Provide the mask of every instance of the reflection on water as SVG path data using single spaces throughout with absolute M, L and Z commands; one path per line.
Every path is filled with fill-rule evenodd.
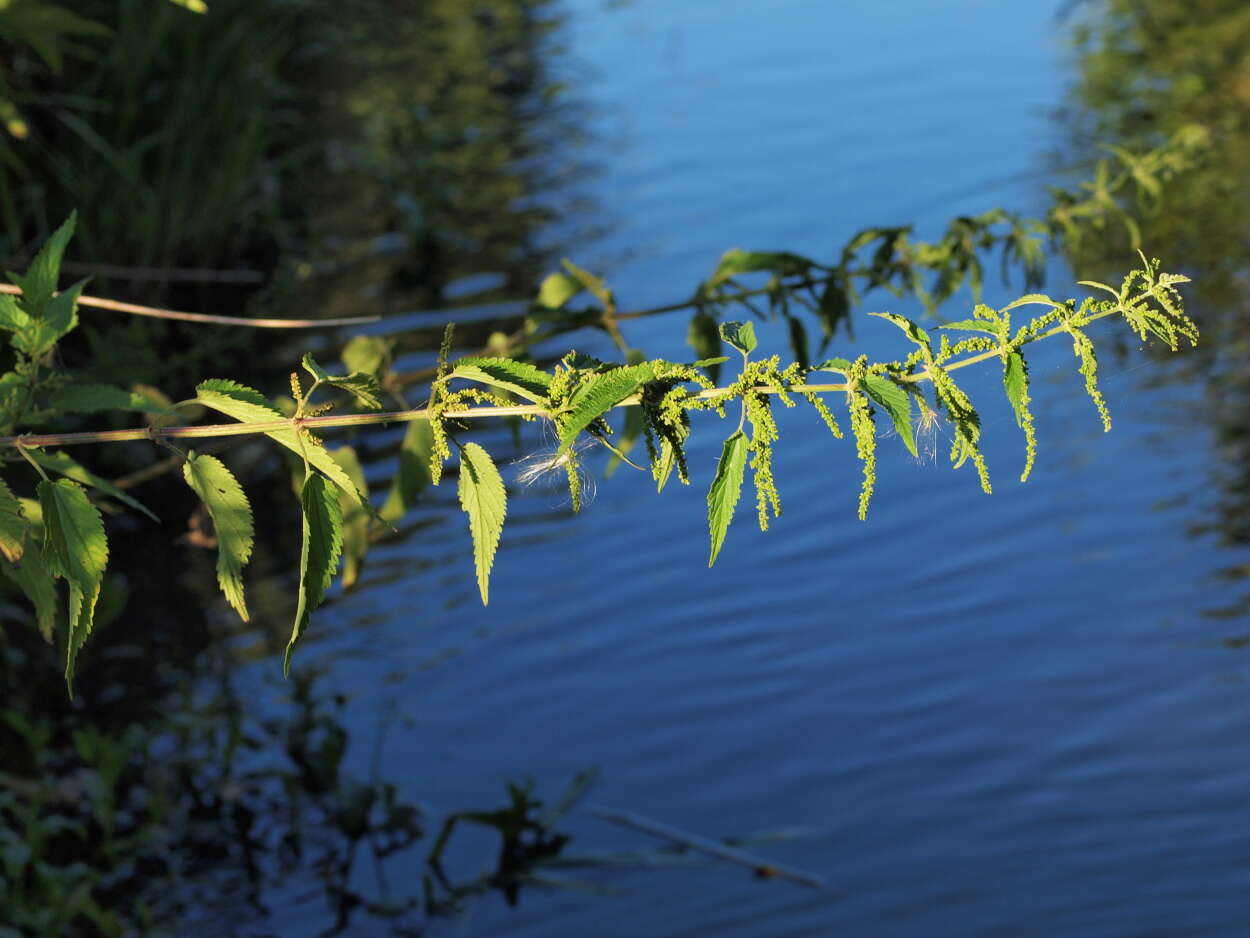
M 1167 190 L 1161 210 L 1146 215 L 1142 236 L 1149 250 L 1181 259 L 1194 280 L 1189 308 L 1202 327 L 1204 340 L 1198 352 L 1170 371 L 1178 379 L 1200 382 L 1207 388 L 1198 415 L 1213 428 L 1222 459 L 1198 475 L 1219 487 L 1207 519 L 1194 525 L 1195 534 L 1212 534 L 1233 548 L 1250 546 L 1250 322 L 1250 272 L 1244 247 L 1250 237 L 1250 195 L 1244 183 L 1250 170 L 1250 12 L 1239 0 L 1219 0 L 1198 4 L 1166 0 L 1144 4 L 1114 1 L 1078 13 L 1079 80 L 1067 116 L 1076 141 L 1132 147 L 1151 145 L 1194 123 L 1210 132 L 1211 146 L 1202 165 L 1178 178 Z M 1072 260 L 1079 271 L 1101 274 L 1125 247 L 1113 239 L 1087 244 Z M 1239 603 L 1209 611 L 1221 618 L 1240 619 L 1250 612 L 1250 589 Z M 1238 581 L 1250 577 L 1250 566 L 1235 562 L 1224 571 L 1224 577 Z

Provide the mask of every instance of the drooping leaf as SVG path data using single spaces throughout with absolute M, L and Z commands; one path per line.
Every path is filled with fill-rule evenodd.
M 566 273 L 557 271 L 550 274 L 542 281 L 537 300 L 538 304 L 549 309 L 558 309 L 583 290 L 583 286 L 579 282 Z
M 5 574 L 27 597 L 34 607 L 37 627 L 45 641 L 52 642 L 56 616 L 56 594 L 55 579 L 47 567 L 41 551 L 32 544 L 23 554 L 18 564 L 4 564 L 0 566 Z
M 43 558 L 50 572 L 67 580 L 69 594 L 66 680 L 71 696 L 75 660 L 92 629 L 95 609 L 108 557 L 108 550 L 102 517 L 79 485 L 67 478 L 54 482 L 46 480 L 39 483 L 37 490 L 42 511 L 44 533 Z
M 416 420 L 409 423 L 399 452 L 398 467 L 386 499 L 379 512 L 383 521 L 392 524 L 414 507 L 419 493 L 432 482 L 430 472 L 430 461 L 433 448 L 433 437 L 428 420 Z
M 657 485 L 657 493 L 661 493 L 669 480 L 676 463 L 676 451 L 671 441 L 666 437 L 661 439 L 661 446 L 658 469 L 655 473 L 655 478 Z
M 245 622 L 249 619 L 244 593 L 242 572 L 250 557 L 254 542 L 254 527 L 251 509 L 245 493 L 233 475 L 219 459 L 210 455 L 198 455 L 192 450 L 183 466 L 184 479 L 204 504 L 212 520 L 218 541 L 217 574 L 222 594 Z
M 497 468 L 488 453 L 476 443 L 468 443 L 462 448 L 458 492 L 461 505 L 468 516 L 478 583 L 483 605 L 489 604 L 489 578 L 506 515 L 507 505 L 505 487 Z
M 643 384 L 654 377 L 654 369 L 649 365 L 643 365 L 621 367 L 596 375 L 578 389 L 569 402 L 571 412 L 560 433 L 560 453 L 566 452 L 579 433 L 621 401 L 638 391 Z
M 806 329 L 801 319 L 792 315 L 786 315 L 792 350 L 796 361 L 802 369 L 807 370 L 810 361 Z
M 1026 481 L 1032 469 L 1036 453 L 1036 438 L 1033 418 L 1030 408 L 1029 386 L 1027 364 L 1022 354 L 1017 351 L 1008 354 L 1004 364 L 1003 378 L 1006 395 L 1013 408 L 1018 424 L 1024 432 L 1026 443 L 1026 460 L 1021 476 L 1021 481 Z
M 851 305 L 845 286 L 838 277 L 830 277 L 820 294 L 817 308 L 822 334 L 821 351 L 823 352 L 835 334 L 838 326 L 845 322 L 849 331 L 851 321 L 850 317 Z
M 353 587 L 356 583 L 369 546 L 369 515 L 364 509 L 350 502 L 344 494 L 338 494 L 343 521 L 343 571 L 340 582 L 345 590 Z M 368 487 L 359 458 L 355 450 L 349 446 L 340 446 L 331 452 L 331 456 L 347 474 L 362 493 L 367 493 Z
M 244 423 L 259 423 L 285 420 L 284 416 L 258 392 L 228 379 L 210 379 L 197 385 L 196 401 Z M 300 439 L 294 426 L 288 422 L 287 426 L 265 431 L 265 435 L 299 455 L 306 455 L 309 463 L 327 477 L 357 504 L 365 505 L 364 500 L 351 480 L 331 457 L 319 440 L 309 434 Z
M 900 438 L 913 457 L 918 457 L 918 453 L 911 422 L 911 396 L 907 391 L 885 376 L 868 373 L 861 380 L 861 385 L 865 393 L 888 414 Z
M 721 549 L 739 498 L 744 476 L 748 446 L 747 436 L 738 429 L 725 440 L 715 476 L 707 495 L 709 531 L 711 544 L 708 566 L 713 565 Z
M 321 604 L 338 564 L 342 548 L 342 517 L 337 494 L 328 486 L 325 479 L 316 472 L 310 472 L 305 479 L 300 498 L 302 520 L 301 524 L 302 540 L 300 564 L 300 579 L 294 625 L 284 656 L 283 671 L 289 676 L 291 658 L 295 647 L 306 630 L 312 612 Z
M 758 346 L 753 323 L 749 321 L 745 322 L 730 321 L 720 324 L 720 333 L 722 338 L 741 353 L 746 356 Z
M 58 473 L 83 485 L 97 490 L 122 503 L 144 514 L 155 522 L 160 523 L 160 519 L 148 508 L 128 493 L 87 469 L 63 451 L 49 452 L 29 447 L 26 451 L 28 457 L 44 468 Z
M 359 372 L 343 376 L 330 374 L 316 362 L 310 353 L 306 353 L 302 360 L 302 365 L 316 380 L 349 392 L 353 395 L 359 405 L 367 409 L 377 410 L 381 408 L 380 388 L 376 379 L 371 373 Z
M 20 560 L 24 551 L 26 535 L 30 526 L 22 512 L 21 505 L 4 481 L 0 479 L 0 555 L 13 564 Z
M 503 358 L 469 357 L 456 361 L 449 377 L 460 378 L 499 388 L 534 403 L 541 402 L 546 396 L 552 379 L 550 374 L 529 363 Z
M 162 402 L 137 391 L 130 391 L 102 384 L 72 384 L 56 389 L 49 397 L 48 407 L 61 412 L 90 413 L 112 410 L 147 413 L 167 414 L 175 413 Z

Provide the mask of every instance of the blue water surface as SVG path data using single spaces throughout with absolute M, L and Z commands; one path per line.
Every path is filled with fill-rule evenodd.
M 527 892 L 516 910 L 489 896 L 433 933 L 521 938 L 664 936 L 1242 936 L 1250 930 L 1250 764 L 1243 741 L 1249 715 L 1240 657 L 1214 644 L 1221 631 L 1203 614 L 1234 595 L 1214 574 L 1240 558 L 1188 530 L 1203 520 L 1214 453 L 1195 387 L 1143 384 L 1159 367 L 1135 348 L 1104 354 L 1104 386 L 1116 425 L 1107 436 L 1081 386 L 1070 348 L 1055 340 L 1037 348 L 1032 371 L 1041 455 L 1030 483 L 1017 484 L 1024 447 L 992 367 L 968 379 L 982 410 L 995 495 L 982 495 L 971 467 L 948 468 L 949 427 L 922 440 L 923 460 L 883 437 L 879 485 L 867 524 L 855 520 L 860 471 L 850 440 L 833 441 L 808 409 L 782 413 L 776 467 L 785 513 L 762 535 L 745 498 L 716 568 L 708 570 L 704 496 L 721 444 L 711 418 L 699 422 L 689 456 L 696 484 L 656 495 L 649 476 L 624 469 L 599 484 L 588 509 L 574 518 L 558 488 L 515 486 L 487 609 L 478 603 L 466 528 L 451 484 L 434 491 L 412 536 L 374 552 L 361 589 L 326 606 L 301 653 L 353 696 L 353 760 L 365 772 L 380 714 L 391 701 L 412 721 L 387 733 L 381 771 L 435 816 L 502 803 L 503 779 L 528 774 L 552 798 L 577 770 L 598 765 L 604 778 L 587 800 L 715 837 L 792 827 L 796 836 L 750 849 L 827 879 L 823 891 L 755 877 L 733 865 L 619 875 L 569 874 L 618 890 L 609 898 L 572 891 Z M 932 235 L 953 215 L 1000 206 L 1034 212 L 1044 204 L 1048 156 L 1064 144 L 1054 113 L 1073 79 L 1055 3 L 895 0 L 878 3 L 576 0 L 568 4 L 569 72 L 593 112 L 594 202 L 613 225 L 574 259 L 607 273 L 625 308 L 685 297 L 727 247 L 794 250 L 827 260 L 861 226 L 912 223 Z M 629 339 L 649 355 L 688 358 L 683 315 L 630 322 Z M 635 849 L 656 843 L 579 811 L 567 821 L 576 848 Z M 831 353 L 902 354 L 897 331 L 859 313 L 855 347 L 842 336 Z M 493 867 L 495 843 L 468 834 L 450 855 L 466 877 Z M 1060 296 L 1078 289 L 1060 262 L 1052 260 L 1047 289 Z M 915 304 L 873 294 L 865 308 L 918 314 Z M 390 876 L 415 890 L 423 872 L 417 855 Z M 312 911 L 295 909 L 284 934 L 307 934 Z M 763 327 L 763 349 L 786 353 L 782 331 Z M 550 446 L 528 427 L 517 457 Z M 587 334 L 572 341 L 589 352 L 611 353 L 602 338 Z M 503 429 L 482 437 L 500 453 L 515 451 Z M 990 302 L 1012 292 L 990 279 Z

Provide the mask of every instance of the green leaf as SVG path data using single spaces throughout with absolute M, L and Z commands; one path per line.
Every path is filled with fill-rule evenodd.
M 362 335 L 356 335 L 345 345 L 339 357 L 350 373 L 362 372 L 371 375 L 380 382 L 389 368 L 392 358 L 394 339 Z
M 32 321 L 30 316 L 21 308 L 18 297 L 12 294 L 0 293 L 0 329 L 13 332 L 23 331 L 30 328 Z
M 699 360 L 708 360 L 720 357 L 722 349 L 722 342 L 716 319 L 705 311 L 699 310 L 694 313 L 690 321 L 687 332 L 687 343 L 694 351 Z M 707 365 L 708 374 L 715 384 L 719 379 L 719 365 Z
M 1024 295 L 1003 307 L 1003 312 L 1008 311 L 1024 305 L 1045 305 L 1054 308 L 1061 308 L 1064 304 L 1058 303 L 1046 295 L 1038 293 L 1034 293 Z
M 81 487 L 72 481 L 64 479 L 54 482 L 46 480 L 40 482 L 37 490 L 42 511 L 44 532 L 43 558 L 50 572 L 66 579 L 69 589 L 66 679 L 71 697 L 75 659 L 91 631 L 97 602 L 108 557 L 108 548 L 102 518 Z
M 1024 409 L 1027 405 L 1028 391 L 1028 382 L 1027 367 L 1023 356 L 1018 352 L 1013 352 L 1008 355 L 1004 365 L 1004 388 L 1015 413 L 1018 425 L 1023 426 L 1024 422 Z
M 900 315 L 891 313 L 870 313 L 869 315 L 884 319 L 902 329 L 909 339 L 925 349 L 931 348 L 931 340 L 928 332 L 909 319 Z
M 738 501 L 743 481 L 748 447 L 747 436 L 738 429 L 725 440 L 715 476 L 707 495 L 709 531 L 711 543 L 709 567 L 713 565 L 721 549 Z
M 61 412 L 92 413 L 111 410 L 147 413 L 170 414 L 175 412 L 163 403 L 141 393 L 101 384 L 72 384 L 54 390 L 49 396 L 48 407 Z
M 302 522 L 301 526 L 302 538 L 299 587 L 296 613 L 291 635 L 285 652 L 283 665 L 284 675 L 289 676 L 291 658 L 295 647 L 306 629 L 312 612 L 320 605 L 329 587 L 342 550 L 342 517 L 337 494 L 329 488 L 324 478 L 315 472 L 306 476 L 300 495 Z
M 820 295 L 817 310 L 822 332 L 821 352 L 823 352 L 841 324 L 846 323 L 849 332 L 851 307 L 850 299 L 842 282 L 837 277 L 831 277 L 826 283 Z
M 999 331 L 996 327 L 996 324 L 990 321 L 979 319 L 968 319 L 944 323 L 938 328 L 945 329 L 982 332 L 993 336 L 997 336 Z
M 41 550 L 32 549 L 24 551 L 20 562 L 14 565 L 6 564 L 0 566 L 7 577 L 24 593 L 34 606 L 37 626 L 45 641 L 52 642 L 56 616 L 56 590 L 55 581 L 45 562 Z
M 160 520 L 152 511 L 136 499 L 106 480 L 87 469 L 63 451 L 49 452 L 33 448 L 27 448 L 26 453 L 29 458 L 44 468 L 58 473 L 81 484 L 104 493 L 110 497 L 144 514 L 159 525 Z
M 0 554 L 12 564 L 20 560 L 24 551 L 25 538 L 30 526 L 22 512 L 20 503 L 3 480 L 0 480 Z
M 911 423 L 911 396 L 907 391 L 885 376 L 873 374 L 865 374 L 861 380 L 860 385 L 864 392 L 888 414 L 900 438 L 913 457 L 919 457 Z
M 282 421 L 286 419 L 257 391 L 227 379 L 210 379 L 198 384 L 196 401 L 244 423 Z M 306 455 L 310 464 L 327 477 L 357 504 L 365 505 L 365 501 L 351 480 L 331 457 L 319 440 L 307 433 L 301 442 L 294 426 L 288 422 L 287 426 L 275 430 L 265 431 L 266 435 L 298 455 Z
M 449 378 L 460 378 L 499 388 L 534 403 L 542 401 L 547 395 L 552 376 L 546 372 L 529 363 L 517 361 L 507 358 L 496 358 L 471 357 L 458 360 L 449 374 Z
M 77 215 L 75 211 L 47 240 L 29 266 L 25 275 L 9 273 L 9 279 L 23 291 L 23 301 L 26 311 L 36 318 L 42 317 L 43 311 L 56 289 L 59 278 L 61 261 L 65 250 L 74 233 Z
M 737 275 L 750 272 L 771 272 L 780 277 L 806 275 L 815 264 L 809 259 L 789 252 L 752 252 L 739 249 L 730 249 L 723 254 L 716 269 L 707 283 L 707 287 L 715 287 Z
M 671 441 L 666 437 L 661 439 L 661 447 L 658 470 L 655 475 L 657 486 L 657 493 L 661 493 L 669 480 L 673 469 L 676 463 L 676 451 Z
M 754 325 L 751 321 L 743 322 L 732 321 L 720 324 L 720 333 L 722 338 L 745 356 L 757 348 L 757 340 L 755 334 Z
M 379 512 L 381 519 L 392 524 L 415 506 L 417 497 L 424 488 L 432 483 L 429 466 L 433 447 L 433 438 L 428 419 L 410 421 L 401 445 L 398 461 L 398 469 L 392 481 L 388 495 Z
M 188 11 L 199 14 L 206 14 L 209 10 L 207 3 L 203 0 L 169 0 L 173 3 L 188 10 Z
M 317 363 L 310 353 L 306 353 L 302 360 L 302 366 L 319 382 L 329 384 L 342 390 L 346 390 L 354 396 L 358 404 L 364 408 L 376 410 L 381 408 L 380 389 L 374 376 L 364 372 L 355 373 L 344 376 L 333 375 L 329 373 Z
M 582 291 L 583 287 L 577 280 L 563 272 L 553 272 L 544 279 L 541 285 L 537 301 L 539 305 L 551 309 L 557 309 L 563 307 L 568 301 Z
M 796 361 L 802 369 L 806 370 L 809 366 L 810 359 L 809 355 L 807 334 L 803 322 L 798 318 L 792 315 L 786 315 L 788 325 L 791 345 Z
M 569 405 L 571 412 L 564 424 L 560 434 L 560 453 L 566 452 L 579 433 L 621 401 L 633 394 L 647 381 L 654 377 L 654 369 L 649 365 L 643 365 L 621 367 L 596 375 L 580 387 L 570 400 Z
M 479 588 L 484 606 L 488 603 L 490 573 L 506 515 L 506 490 L 497 468 L 488 453 L 476 443 L 467 443 L 461 450 L 461 461 L 458 492 L 461 505 L 468 516 Z
M 254 542 L 254 526 L 250 505 L 244 491 L 227 467 L 218 459 L 210 455 L 198 455 L 192 450 L 183 466 L 184 479 L 204 504 L 213 522 L 218 542 L 217 575 L 222 594 L 245 622 L 249 619 L 245 599 L 242 572 L 250 557 Z
M 344 589 L 351 589 L 357 581 L 369 546 L 370 515 L 362 508 L 349 502 L 343 494 L 338 494 L 343 521 L 343 545 L 344 565 L 341 582 Z M 367 492 L 368 487 L 357 452 L 351 446 L 341 446 L 331 452 L 331 456 L 347 474 L 361 492 Z
M 847 375 L 853 366 L 851 362 L 844 358 L 839 357 L 829 359 L 814 367 L 813 370 L 822 371 L 827 371 Z

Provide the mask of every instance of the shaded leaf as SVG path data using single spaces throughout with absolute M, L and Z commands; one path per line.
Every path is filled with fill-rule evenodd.
M 77 655 L 90 633 L 108 556 L 108 550 L 103 521 L 98 511 L 91 503 L 82 487 L 66 478 L 55 482 L 45 480 L 40 482 L 37 489 L 42 512 L 44 533 L 43 558 L 50 572 L 66 579 L 69 589 L 66 679 L 71 697 L 74 667 Z
M 743 481 L 749 441 L 743 431 L 738 430 L 725 440 L 715 476 L 707 495 L 709 531 L 711 544 L 708 566 L 713 565 L 721 549 L 738 501 Z
M 144 505 L 132 496 L 84 467 L 63 451 L 49 452 L 29 447 L 26 451 L 27 456 L 42 467 L 58 473 L 83 485 L 95 489 L 124 504 L 144 514 L 155 522 L 160 523 L 160 519 Z
M 45 641 L 52 642 L 56 616 L 56 591 L 54 577 L 47 567 L 41 551 L 37 549 L 24 550 L 20 563 L 0 565 L 4 573 L 27 597 L 34 607 L 37 627 Z
M 26 533 L 30 527 L 29 523 L 23 515 L 20 503 L 3 480 L 0 480 L 0 554 L 12 564 L 20 560 L 24 551 Z
M 351 589 L 358 579 L 369 545 L 369 515 L 364 509 L 350 502 L 344 494 L 338 494 L 343 521 L 343 570 L 341 582 L 344 589 Z M 331 456 L 347 474 L 362 493 L 367 493 L 368 489 L 362 466 L 355 450 L 349 446 L 341 446 L 331 452 Z
M 75 231 L 77 216 L 76 210 L 46 241 L 30 264 L 24 276 L 9 272 L 9 279 L 23 291 L 23 306 L 32 317 L 39 318 L 56 289 L 59 278 L 62 258 L 65 250 Z M 7 16 L 12 17 L 13 11 L 9 10 Z
M 781 277 L 806 275 L 814 265 L 813 260 L 788 252 L 754 252 L 731 248 L 722 255 L 714 272 L 707 282 L 707 286 L 714 287 L 742 273 L 757 272 L 771 272 Z
M 315 361 L 311 354 L 307 353 L 302 358 L 302 366 L 318 381 L 351 393 L 359 405 L 367 409 L 377 410 L 381 408 L 380 388 L 375 377 L 371 373 L 359 372 L 343 376 L 330 374 Z
M 300 579 L 296 613 L 291 635 L 285 652 L 283 666 L 284 674 L 289 676 L 290 664 L 293 652 L 308 625 L 311 614 L 321 603 L 329 587 L 342 550 L 342 517 L 337 494 L 329 488 L 324 477 L 311 471 L 306 477 L 300 495 L 302 540 L 300 564 Z
M 72 384 L 57 389 L 50 394 L 48 407 L 61 412 L 90 413 L 111 410 L 148 413 L 169 414 L 176 412 L 165 404 L 141 393 L 101 384 Z
M 398 469 L 392 481 L 387 498 L 379 512 L 381 519 L 388 523 L 394 523 L 415 506 L 418 494 L 432 482 L 429 466 L 433 448 L 433 437 L 428 419 L 410 421 L 401 445 L 398 460 Z
M 361 372 L 371 375 L 380 382 L 389 368 L 392 357 L 394 339 L 364 335 L 357 335 L 346 344 L 340 354 L 340 358 L 349 373 Z
M 461 462 L 458 491 L 461 506 L 468 516 L 478 583 L 483 604 L 487 605 L 489 597 L 489 578 L 506 515 L 506 490 L 497 468 L 488 453 L 476 443 L 467 443 L 461 450 Z
M 721 357 L 722 341 L 716 319 L 704 310 L 695 311 L 690 321 L 687 332 L 687 342 L 700 360 L 709 360 Z M 719 379 L 719 364 L 706 365 L 710 378 L 716 383 Z
M 250 505 L 244 491 L 227 467 L 218 459 L 210 455 L 198 455 L 192 450 L 183 466 L 184 480 L 200 498 L 212 519 L 218 542 L 217 575 L 222 594 L 245 622 L 249 619 L 245 599 L 242 572 L 250 557 L 254 542 L 254 525 Z

